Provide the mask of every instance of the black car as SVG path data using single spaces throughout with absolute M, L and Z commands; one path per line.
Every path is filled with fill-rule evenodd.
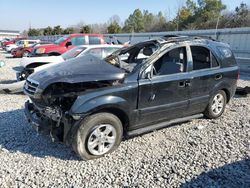
M 198 118 L 204 115 L 209 118 L 217 118 L 223 114 L 226 105 L 235 93 L 239 70 L 232 52 L 227 44 L 209 39 L 196 37 L 167 37 L 159 39 L 141 42 L 132 46 L 115 52 L 103 60 L 89 55 L 73 59 L 35 73 L 29 76 L 24 87 L 24 91 L 30 98 L 31 102 L 27 101 L 25 105 L 25 112 L 28 120 L 37 131 L 50 135 L 54 141 L 61 141 L 72 147 L 77 154 L 83 159 L 95 159 L 113 151 L 118 147 L 122 139 L 165 127 L 171 124 L 187 121 L 194 118 Z

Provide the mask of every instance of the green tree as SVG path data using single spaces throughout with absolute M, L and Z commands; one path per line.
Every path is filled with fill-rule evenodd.
M 195 28 L 199 29 L 210 28 L 215 28 L 216 24 L 217 21 L 221 14 L 222 10 L 226 9 L 226 7 L 222 2 L 221 0 L 197 0 L 197 4 L 192 0 L 186 0 L 186 5 L 180 8 L 175 19 L 173 21 L 176 25 L 177 30 L 191 29 L 195 29 Z
M 82 27 L 80 31 L 80 33 L 91 33 L 92 31 L 90 26 L 88 25 L 86 25 Z
M 53 29 L 52 34 L 55 35 L 59 35 L 63 33 L 63 30 L 59 24 L 57 27 L 56 25 Z
M 44 29 L 43 34 L 44 35 L 46 36 L 51 35 L 53 34 L 53 30 L 49 25 L 48 27 Z
M 112 34 L 115 33 L 120 33 L 122 29 L 121 28 L 119 24 L 115 21 L 112 22 L 114 23 L 112 23 L 107 27 L 108 33 Z
M 125 24 L 123 30 L 126 32 L 142 32 L 146 31 L 144 29 L 144 21 L 142 11 L 141 13 L 140 9 L 136 9 L 133 13 L 134 14 L 130 14 L 128 18 L 125 22 Z
M 37 36 L 41 35 L 40 32 L 40 30 L 38 29 L 32 29 L 30 28 L 28 32 L 28 36 Z
M 147 10 L 144 10 L 143 13 L 143 18 L 144 28 L 146 32 L 148 32 L 152 31 L 152 30 L 154 26 L 155 16 Z
M 234 22 L 236 27 L 244 27 L 249 26 L 250 20 L 250 11 L 246 4 L 245 3 L 241 3 L 239 7 L 237 6 L 235 10 Z
M 62 34 L 70 34 L 74 33 L 74 28 L 73 27 L 69 27 L 65 29 L 64 29 Z
M 226 9 L 226 5 L 223 4 L 221 0 L 198 0 L 198 6 L 197 10 L 195 14 L 195 23 L 196 21 L 197 25 L 200 25 L 200 28 L 206 28 L 206 27 L 209 23 L 210 22 L 216 22 L 216 21 L 220 15 L 221 11 L 225 9 Z

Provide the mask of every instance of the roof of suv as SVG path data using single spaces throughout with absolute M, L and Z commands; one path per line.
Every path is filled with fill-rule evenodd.
M 221 42 L 217 40 L 216 40 L 211 37 L 207 36 L 186 36 L 170 35 L 166 35 L 168 36 L 164 36 L 159 39 L 158 42 L 162 44 L 170 43 L 175 42 L 180 42 L 191 41 L 198 42 L 213 43 L 213 42 L 223 44 L 225 45 L 226 44 Z

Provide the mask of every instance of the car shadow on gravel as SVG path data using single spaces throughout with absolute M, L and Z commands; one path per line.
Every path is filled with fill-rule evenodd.
M 15 110 L 7 112 L 0 112 L 0 151 L 8 152 L 13 153 L 22 153 L 31 155 L 35 157 L 44 158 L 52 157 L 57 158 L 63 160 L 74 160 L 78 161 L 80 160 L 72 150 L 68 147 L 63 144 L 58 143 L 54 143 L 47 137 L 37 134 L 28 123 L 25 118 L 23 109 L 18 109 L 20 110 Z
M 182 188 L 190 188 L 197 187 L 204 188 L 202 187 L 211 188 L 216 188 L 214 187 L 223 188 L 249 188 L 250 186 L 250 159 L 245 159 L 247 160 L 244 160 L 225 165 L 219 168 L 213 169 L 207 172 L 200 174 L 198 177 L 194 178 L 180 186 Z

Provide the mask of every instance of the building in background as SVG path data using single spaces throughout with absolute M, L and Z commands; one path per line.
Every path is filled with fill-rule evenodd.
M 0 40 L 4 39 L 5 38 L 16 38 L 20 36 L 20 32 L 19 31 L 9 30 L 0 30 Z

